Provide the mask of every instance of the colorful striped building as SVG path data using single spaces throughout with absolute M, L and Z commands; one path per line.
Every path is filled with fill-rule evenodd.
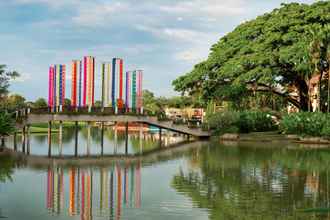
M 88 106 L 90 108 L 94 105 L 94 101 L 95 95 L 94 91 L 95 87 L 95 58 L 91 56 L 85 56 L 84 59 L 84 67 L 83 65 L 84 71 L 83 91 L 83 105 L 84 107 Z
M 65 95 L 65 82 L 66 70 L 65 65 L 58 64 L 60 65 L 54 65 L 50 67 L 49 68 L 49 78 L 48 103 L 49 107 L 51 107 L 53 111 L 62 111 L 63 105 L 64 107 Z
M 101 99 L 102 107 L 112 107 L 116 109 L 124 109 L 127 111 L 135 111 L 143 114 L 143 96 L 142 91 L 143 71 L 141 70 L 128 71 L 124 74 L 123 58 L 113 58 L 111 62 L 103 62 L 101 65 L 101 79 L 102 83 L 101 90 Z M 73 60 L 71 63 L 71 107 L 75 108 L 84 107 L 88 107 L 90 111 L 95 102 L 95 58 L 91 56 L 85 56 L 82 61 L 80 60 Z M 62 111 L 65 99 L 65 86 L 66 69 L 65 65 L 54 65 L 49 68 L 48 106 L 54 111 Z

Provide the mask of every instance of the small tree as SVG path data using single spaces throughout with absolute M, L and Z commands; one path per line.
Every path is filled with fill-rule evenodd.
M 33 107 L 36 108 L 44 108 L 48 106 L 48 105 L 45 99 L 43 98 L 39 98 L 34 102 Z
M 4 138 L 9 135 L 15 132 L 15 126 L 14 121 L 8 113 L 6 113 L 2 112 L 1 114 L 0 112 L 0 131 L 1 145 L 0 149 L 4 147 Z

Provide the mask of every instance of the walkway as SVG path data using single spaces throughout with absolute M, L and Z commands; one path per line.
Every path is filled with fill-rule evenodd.
M 177 125 L 170 121 L 161 121 L 157 119 L 157 117 L 152 116 L 136 115 L 122 114 L 117 115 L 111 114 L 112 115 L 104 114 L 96 114 L 90 113 L 86 114 L 62 113 L 57 114 L 45 113 L 30 113 L 25 116 L 25 118 L 22 122 L 22 126 L 30 124 L 29 125 L 37 123 L 46 123 L 50 121 L 74 122 L 78 121 L 87 122 L 134 122 L 143 123 L 172 131 L 200 138 L 206 138 L 210 137 L 210 132 L 204 131 L 200 128 L 190 128 L 186 125 Z

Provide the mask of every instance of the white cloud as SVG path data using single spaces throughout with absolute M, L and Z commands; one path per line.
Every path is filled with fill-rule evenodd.
M 190 1 L 179 1 L 173 5 L 164 5 L 160 6 L 160 10 L 169 13 L 184 15 L 194 15 L 211 17 L 216 18 L 228 16 L 235 16 L 244 14 L 245 12 L 246 1 L 240 0 L 220 0 L 222 1 L 216 0 L 194 0 Z
M 108 24 L 112 17 L 116 14 L 124 13 L 124 11 L 128 9 L 129 5 L 125 3 L 117 2 L 113 3 L 103 3 L 95 4 L 93 3 L 82 5 L 78 8 L 77 15 L 72 18 L 72 21 L 76 24 L 80 25 L 81 26 L 95 26 L 104 25 Z
M 14 0 L 14 3 L 19 4 L 44 4 L 56 9 L 64 6 L 71 5 L 75 5 L 79 4 L 79 0 Z

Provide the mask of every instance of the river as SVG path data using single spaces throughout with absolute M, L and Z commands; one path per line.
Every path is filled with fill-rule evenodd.
M 235 143 L 221 143 L 217 140 L 211 141 L 182 143 L 171 147 L 173 137 L 169 135 L 166 144 L 165 139 L 161 148 L 155 134 L 143 133 L 143 138 L 134 132 L 129 135 L 129 153 L 133 155 L 129 160 L 106 157 L 115 151 L 121 153 L 125 152 L 124 136 L 109 129 L 105 130 L 103 145 L 104 156 L 100 156 L 100 130 L 96 128 L 88 131 L 84 128 L 79 130 L 78 136 L 79 146 L 78 151 L 81 158 L 73 159 L 75 140 L 74 131 L 66 128 L 60 141 L 56 133 L 52 135 L 52 153 L 58 155 L 61 143 L 61 154 L 65 159 L 45 163 L 48 146 L 47 134 L 32 134 L 30 138 L 30 154 L 32 159 L 20 158 L 0 157 L 0 217 L 11 219 L 32 219 L 36 220 L 59 219 L 165 219 L 221 219 L 226 220 L 235 219 L 330 219 L 329 213 L 323 209 L 316 212 L 310 209 L 329 207 L 330 197 L 330 149 L 304 149 L 298 146 L 281 142 L 273 142 L 255 143 L 251 142 Z M 84 156 L 88 144 L 90 148 L 90 156 Z M 12 140 L 6 143 L 11 148 Z

